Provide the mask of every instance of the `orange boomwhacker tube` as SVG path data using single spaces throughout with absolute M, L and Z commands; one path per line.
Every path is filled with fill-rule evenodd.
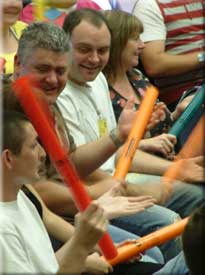
M 131 131 L 125 144 L 121 155 L 116 166 L 116 169 L 114 174 L 114 178 L 119 179 L 123 179 L 125 178 L 128 171 L 133 158 L 135 152 L 140 141 L 143 136 L 150 117 L 152 113 L 153 109 L 155 103 L 159 93 L 157 89 L 153 86 L 152 87 L 151 85 L 147 87 L 145 96 L 143 99 L 142 104 L 141 102 L 139 110 L 137 113 L 135 121 Z
M 180 151 L 178 156 L 181 158 L 188 158 L 197 156 L 204 155 L 204 149 L 205 131 L 205 114 L 203 114 L 192 131 L 186 142 Z
M 133 242 L 134 243 L 127 244 L 119 248 L 118 249 L 118 254 L 114 259 L 107 261 L 113 266 L 126 261 L 146 250 L 152 247 L 159 245 L 176 237 L 182 233 L 187 223 L 189 218 L 185 218 L 175 223 L 158 230 L 139 239 Z
M 205 131 L 204 127 L 205 123 L 205 116 L 203 115 L 197 123 L 184 145 L 178 154 L 176 159 L 173 163 L 167 170 L 163 176 L 163 183 L 166 184 L 172 183 L 178 176 L 178 175 L 182 169 L 184 169 L 183 163 L 183 159 L 190 158 L 197 156 L 204 155 L 204 139 L 205 135 L 204 131 Z

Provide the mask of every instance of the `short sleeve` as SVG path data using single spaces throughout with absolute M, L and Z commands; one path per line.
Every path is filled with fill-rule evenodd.
M 144 31 L 141 35 L 141 39 L 145 42 L 149 42 L 157 40 L 166 40 L 166 27 L 164 23 L 164 20 L 162 15 L 160 9 L 155 0 L 139 0 L 136 4 L 133 11 L 133 14 L 143 23 Z

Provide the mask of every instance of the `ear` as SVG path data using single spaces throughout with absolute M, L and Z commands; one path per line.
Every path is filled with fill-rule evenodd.
M 9 171 L 10 169 L 10 172 L 13 168 L 13 155 L 11 151 L 7 149 L 3 151 L 2 155 L 2 159 L 4 166 L 6 166 Z

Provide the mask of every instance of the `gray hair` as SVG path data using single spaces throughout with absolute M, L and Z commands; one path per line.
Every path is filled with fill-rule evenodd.
M 21 63 L 24 63 L 28 57 L 32 54 L 33 51 L 40 48 L 43 49 L 58 52 L 64 53 L 69 51 L 69 36 L 65 32 L 63 29 L 52 23 L 40 22 L 36 22 L 31 24 L 24 30 L 20 39 L 19 42 L 17 53 Z

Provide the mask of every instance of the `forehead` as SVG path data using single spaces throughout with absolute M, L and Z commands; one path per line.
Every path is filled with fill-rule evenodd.
M 26 59 L 25 64 L 26 65 L 34 66 L 44 64 L 49 66 L 60 67 L 67 67 L 68 57 L 68 52 L 57 52 L 40 48 L 39 49 L 35 49 L 30 53 Z
M 76 45 L 83 44 L 97 46 L 110 46 L 111 41 L 111 37 L 110 32 L 105 23 L 102 23 L 101 27 L 95 26 L 91 23 L 84 20 L 81 23 L 74 28 L 71 38 L 72 44 Z

